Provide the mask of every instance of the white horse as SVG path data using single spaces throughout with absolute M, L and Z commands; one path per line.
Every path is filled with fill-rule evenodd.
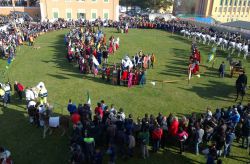
M 185 34 L 186 30 L 184 29 L 179 32 L 184 35 L 185 38 Z
M 191 32 L 190 34 L 191 38 L 196 39 L 196 35 L 195 32 Z
M 189 39 L 190 37 L 190 32 L 187 30 L 184 29 L 180 31 L 181 35 L 182 33 L 185 38 L 187 36 Z
M 206 34 L 201 34 L 202 43 L 205 44 L 206 44 Z
M 217 46 L 221 46 L 221 50 L 222 48 L 223 38 L 220 37 L 217 42 L 216 45 Z
M 224 39 L 223 38 L 222 45 L 222 50 L 226 50 L 228 45 L 228 40 Z
M 35 88 L 26 89 L 25 92 L 26 101 L 32 101 L 33 99 L 33 101 L 37 99 L 38 97 L 38 90 L 34 87 Z
M 228 51 L 232 50 L 231 51 L 231 54 L 233 54 L 235 50 L 236 44 L 236 42 L 232 41 L 230 41 L 228 47 Z
M 216 38 L 217 40 L 216 35 L 212 37 L 211 37 L 209 41 L 208 46 L 211 42 L 212 44 L 212 48 L 216 43 Z
M 27 101 L 36 100 L 39 98 L 39 90 L 40 92 L 41 88 L 44 88 L 46 90 L 45 84 L 43 82 L 39 82 L 38 85 L 32 88 L 28 89 L 26 89 L 25 93 L 26 99 Z
M 208 46 L 210 44 L 211 36 L 208 34 L 205 35 Z
M 185 33 L 188 39 L 190 39 L 191 34 L 190 31 L 186 31 L 186 33 Z
M 247 44 L 246 44 L 242 46 L 242 51 L 244 55 L 244 59 L 247 59 L 245 58 L 249 55 L 248 48 L 249 50 L 249 45 Z
M 236 43 L 235 49 L 238 53 L 238 57 L 239 57 L 242 50 L 242 43 Z
M 199 42 L 201 42 L 202 41 L 201 37 L 202 33 L 198 32 L 196 32 L 196 37 Z

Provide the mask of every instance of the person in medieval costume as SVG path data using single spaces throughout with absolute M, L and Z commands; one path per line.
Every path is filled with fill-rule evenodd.
M 47 104 L 47 99 L 48 93 L 46 88 L 45 87 L 44 83 L 42 82 L 41 81 L 38 85 L 39 91 L 39 95 L 38 93 L 40 100 L 40 104 L 45 105 L 43 104 Z

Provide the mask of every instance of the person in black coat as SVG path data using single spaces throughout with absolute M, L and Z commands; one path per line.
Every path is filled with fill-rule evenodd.
M 242 138 L 243 136 L 242 141 L 242 147 L 245 147 L 245 139 L 247 143 L 247 147 L 249 150 L 250 144 L 250 114 L 248 114 L 248 115 L 244 121 L 243 123 L 242 130 Z
M 243 73 L 239 75 L 238 79 L 236 80 L 236 84 L 237 96 L 235 100 L 236 102 L 240 93 L 241 93 L 242 98 L 241 102 L 242 101 L 245 94 L 246 89 L 247 85 L 247 77 L 245 73 L 245 71 L 243 71 Z

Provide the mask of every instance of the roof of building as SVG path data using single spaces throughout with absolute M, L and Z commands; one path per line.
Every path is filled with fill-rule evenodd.
M 250 22 L 244 21 L 235 21 L 233 22 L 223 23 L 222 25 L 233 27 L 241 28 L 244 29 L 250 30 Z

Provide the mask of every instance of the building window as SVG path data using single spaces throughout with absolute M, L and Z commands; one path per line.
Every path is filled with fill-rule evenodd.
M 97 10 L 93 9 L 91 11 L 91 19 L 93 20 L 97 19 Z
M 238 6 L 238 12 L 242 11 L 241 10 L 240 6 L 239 8 Z
M 225 0 L 225 5 L 228 5 L 228 0 Z
M 217 12 L 217 7 L 215 7 L 215 12 Z
M 53 12 L 53 17 L 54 19 L 58 19 L 59 15 L 59 13 L 57 12 Z
M 109 19 L 109 10 L 105 9 L 103 11 L 103 19 Z
M 96 13 L 94 11 L 92 14 L 92 19 L 96 19 L 97 17 Z
M 222 7 L 220 7 L 219 10 L 219 12 L 222 12 Z
M 77 19 L 86 19 L 86 15 L 85 10 L 79 9 L 77 12 Z
M 92 2 L 97 2 L 97 0 L 92 0 Z
M 70 9 L 66 9 L 66 18 L 68 19 L 72 19 L 72 10 Z
M 84 13 L 77 13 L 77 19 L 86 19 L 86 14 Z
M 233 12 L 236 12 L 236 7 L 234 7 L 233 10 Z
M 52 9 L 53 19 L 58 19 L 59 17 L 59 13 L 58 9 Z
M 246 6 L 246 0 L 243 2 L 243 6 Z
M 234 2 L 234 6 L 237 6 L 238 0 L 235 0 Z
M 239 6 L 243 5 L 242 4 L 242 0 L 239 1 Z
M 248 2 L 248 6 L 250 6 L 250 0 Z
M 224 0 L 220 0 L 220 4 L 222 7 L 223 3 Z
M 232 0 L 230 0 L 230 6 L 232 6 Z
M 231 12 L 232 11 L 232 7 L 229 7 L 228 12 Z
M 224 12 L 227 12 L 227 7 L 224 7 Z
M 249 14 L 249 8 L 248 6 L 247 11 Z
M 109 3 L 109 0 L 104 0 L 104 3 Z

